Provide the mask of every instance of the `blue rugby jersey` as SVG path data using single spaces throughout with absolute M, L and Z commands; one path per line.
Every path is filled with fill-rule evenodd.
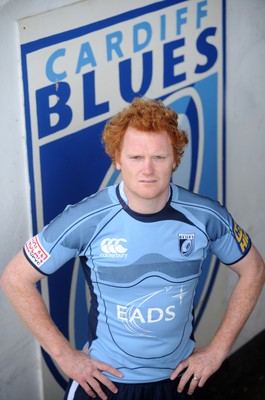
M 131 210 L 127 205 L 122 183 L 118 186 L 111 186 L 87 198 L 75 205 L 68 207 L 36 236 L 28 241 L 24 247 L 24 253 L 33 266 L 43 273 L 49 275 L 65 264 L 71 258 L 79 256 L 91 294 L 91 306 L 89 314 L 89 344 L 91 357 L 111 365 L 121 371 L 125 375 L 120 381 L 127 383 L 136 383 L 156 381 L 168 378 L 180 361 L 189 356 L 194 347 L 193 330 L 193 302 L 202 264 L 209 251 L 213 252 L 224 264 L 233 264 L 246 255 L 251 245 L 249 236 L 238 226 L 226 209 L 217 202 L 190 192 L 182 188 L 172 185 L 169 200 L 162 211 L 152 214 L 140 214 Z

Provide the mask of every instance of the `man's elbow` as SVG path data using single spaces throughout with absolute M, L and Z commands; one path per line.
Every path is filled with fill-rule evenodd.
M 253 268 L 256 279 L 259 283 L 261 287 L 263 287 L 265 282 L 265 265 L 263 260 L 259 252 L 255 249 L 255 261 L 253 264 Z
M 9 293 L 14 290 L 15 285 L 14 280 L 14 276 L 13 278 L 9 271 L 7 266 L 0 277 L 0 287 L 4 294 L 8 297 Z

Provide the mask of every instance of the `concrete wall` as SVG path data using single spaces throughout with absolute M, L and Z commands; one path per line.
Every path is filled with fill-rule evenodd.
M 227 206 L 238 222 L 251 234 L 253 240 L 265 259 L 264 241 L 265 209 L 263 201 L 265 194 L 265 137 L 262 130 L 265 125 L 265 102 L 264 98 L 265 88 L 264 70 L 265 64 L 265 0 L 229 0 L 227 6 L 227 183 Z M 76 2 L 72 0 L 48 0 L 44 2 L 37 0 L 0 0 L 0 47 L 1 51 L 0 72 L 1 85 L 0 96 L 0 180 L 1 205 L 0 214 L 1 221 L 0 238 L 1 247 L 0 274 L 8 261 L 21 247 L 31 233 L 31 223 L 23 109 L 22 87 L 19 54 L 19 40 L 16 20 Z M 0 292 L 0 400 L 23 400 L 28 398 L 38 400 L 43 398 L 41 375 L 40 353 L 38 347 L 16 316 L 4 297 Z M 265 290 L 259 302 L 236 344 L 235 349 L 247 341 L 264 328 L 265 324 L 264 308 Z M 223 290 L 224 303 L 228 297 L 235 281 L 235 276 L 224 269 L 220 274 L 216 289 Z M 210 336 L 216 324 L 209 324 L 200 334 L 201 339 Z M 210 321 L 210 316 L 205 322 Z
M 23 244 L 31 234 L 31 220 L 29 194 L 29 186 L 25 137 L 24 119 L 19 42 L 17 22 L 21 18 L 47 11 L 51 9 L 73 3 L 73 0 L 49 0 L 45 1 L 31 0 L 0 0 L 0 51 L 1 55 L 0 68 L 0 78 L 1 82 L 0 99 L 0 187 L 1 198 L 0 202 L 1 206 L 0 213 L 1 226 L 0 231 L 1 254 L 0 265 L 0 274 L 10 258 L 18 252 Z M 0 400 L 23 400 L 27 399 L 38 400 L 43 398 L 40 351 L 38 346 L 14 313 L 1 292 L 0 294 Z
M 264 74 L 265 64 L 265 28 L 264 24 L 265 12 L 265 0 L 255 0 L 251 2 L 247 0 L 229 0 L 227 6 L 226 53 L 227 57 L 226 112 L 226 205 L 235 219 L 251 236 L 253 242 L 265 259 L 264 239 L 265 225 L 265 207 L 263 203 L 265 192 L 265 177 L 264 173 L 265 161 L 265 137 L 264 133 L 265 119 L 265 100 L 264 96 L 265 84 Z M 203 345 L 208 342 L 218 327 L 221 315 L 224 314 L 226 302 L 230 295 L 237 278 L 235 274 L 225 267 L 221 266 L 209 301 L 196 335 L 198 345 Z M 250 318 L 244 328 L 233 349 L 235 351 L 259 332 L 265 328 L 265 315 L 264 311 L 265 295 L 264 289 L 261 296 Z M 215 302 L 215 296 L 218 292 L 217 298 L 224 300 Z
M 265 65 L 265 0 L 255 0 L 250 2 L 246 0 L 227 1 L 227 118 L 227 204 L 232 214 L 249 233 L 254 243 L 265 259 L 264 235 L 265 231 L 265 206 L 263 201 L 265 194 L 265 137 L 264 133 L 265 125 L 265 81 L 264 77 Z M 265 295 L 264 289 L 259 302 L 236 344 L 235 349 L 242 345 L 258 332 L 265 328 L 265 315 L 264 311 Z M 235 277 L 229 274 L 228 283 L 228 295 L 234 282 Z

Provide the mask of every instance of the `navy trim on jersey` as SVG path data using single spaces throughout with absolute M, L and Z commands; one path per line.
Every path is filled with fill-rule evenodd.
M 23 253 L 28 262 L 29 262 L 34 269 L 40 273 L 45 276 L 49 276 L 51 274 L 49 273 L 45 273 L 44 271 L 40 270 L 40 268 L 34 264 L 34 263 L 30 257 L 28 255 L 24 247 L 23 248 Z

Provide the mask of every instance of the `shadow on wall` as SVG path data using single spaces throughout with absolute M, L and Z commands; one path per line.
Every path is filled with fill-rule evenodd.
M 201 392 L 198 392 L 198 400 L 265 400 L 265 330 L 256 336 L 249 342 L 234 353 L 225 361 L 220 369 L 210 378 Z

